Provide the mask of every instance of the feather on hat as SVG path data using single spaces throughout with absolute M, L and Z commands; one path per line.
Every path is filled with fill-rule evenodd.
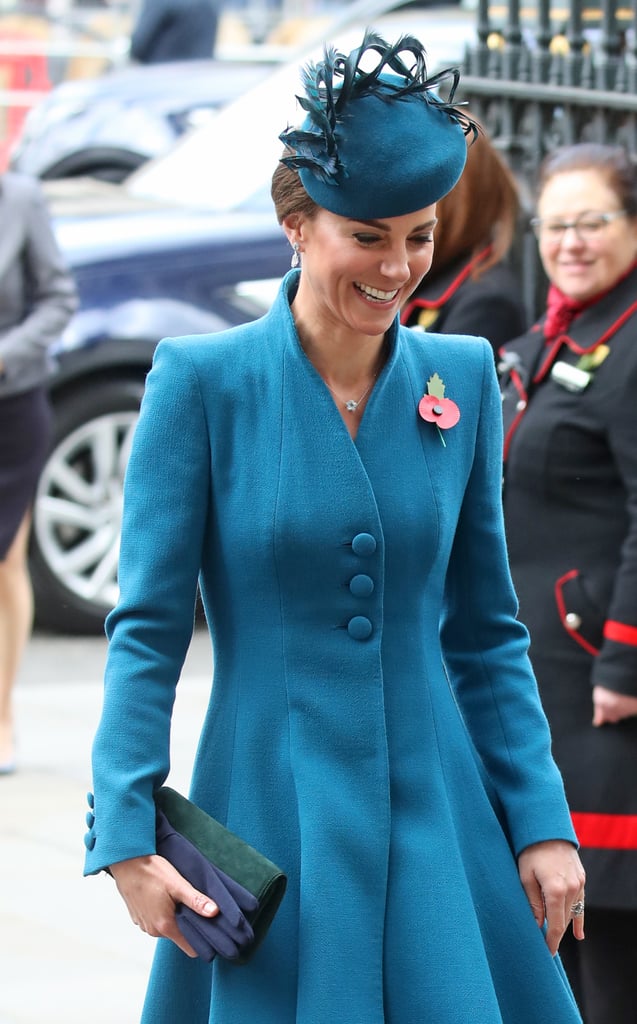
M 393 45 L 368 28 L 361 45 L 346 56 L 331 47 L 325 48 L 323 61 L 308 64 L 301 72 L 305 95 L 296 97 L 306 116 L 300 128 L 289 127 L 278 136 L 287 148 L 281 162 L 297 171 L 308 194 L 319 205 L 333 213 L 355 219 L 369 219 L 399 216 L 427 207 L 449 192 L 461 175 L 466 159 L 466 135 L 478 133 L 477 123 L 452 103 L 460 75 L 457 69 L 448 69 L 428 79 L 424 46 L 413 36 L 403 36 Z M 435 94 L 442 82 L 452 80 L 447 103 Z M 361 64 L 372 54 L 373 66 L 367 71 Z

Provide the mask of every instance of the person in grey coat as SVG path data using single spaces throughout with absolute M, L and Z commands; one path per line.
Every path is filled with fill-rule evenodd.
M 33 600 L 27 566 L 27 547 L 30 525 L 30 506 L 50 442 L 52 417 L 45 383 L 52 365 L 48 350 L 63 330 L 77 306 L 77 290 L 54 237 L 45 200 L 37 180 L 7 172 L 0 179 L 0 651 L 0 775 L 12 772 L 15 766 L 12 703 L 12 691 L 21 656 L 31 630 Z
M 212 58 L 216 39 L 218 20 L 219 0 L 143 0 L 131 37 L 130 56 L 139 62 L 147 64 L 196 59 Z

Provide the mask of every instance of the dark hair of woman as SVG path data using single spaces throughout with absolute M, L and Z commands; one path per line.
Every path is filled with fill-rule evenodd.
M 520 207 L 519 191 L 513 174 L 488 137 L 482 131 L 473 142 L 468 142 L 467 162 L 459 181 L 453 189 L 437 203 L 436 211 L 438 222 L 435 232 L 434 256 L 430 273 L 432 277 L 464 256 L 475 256 L 490 245 L 491 250 L 488 256 L 477 264 L 472 273 L 474 281 L 506 256 L 514 239 Z
M 540 166 L 537 189 L 538 195 L 542 192 L 549 179 L 560 173 L 576 171 L 597 170 L 605 175 L 608 185 L 612 188 L 629 217 L 637 217 L 637 165 L 628 152 L 621 146 L 612 146 L 595 143 L 582 143 L 571 146 L 560 147 L 547 155 Z
M 294 213 L 301 213 L 310 218 L 314 216 L 318 210 L 318 206 L 306 191 L 297 172 L 282 163 L 278 163 L 272 177 L 271 192 L 277 218 L 280 224 L 288 216 Z

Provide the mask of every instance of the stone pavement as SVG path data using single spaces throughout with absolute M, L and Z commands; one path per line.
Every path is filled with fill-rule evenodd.
M 154 941 L 134 927 L 111 879 L 105 875 L 82 878 L 84 820 L 87 791 L 90 787 L 90 747 L 101 705 L 101 677 L 106 645 L 102 638 L 36 638 L 31 641 L 16 694 L 19 769 L 14 775 L 0 778 L 0 1024 L 138 1024 Z M 201 719 L 208 697 L 211 660 L 207 635 L 198 633 L 194 638 L 178 690 L 173 730 L 171 784 L 180 790 L 186 787 Z

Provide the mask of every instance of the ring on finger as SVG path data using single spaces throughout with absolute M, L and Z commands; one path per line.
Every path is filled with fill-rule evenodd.
M 572 905 L 571 909 L 571 913 L 573 917 L 578 917 L 583 915 L 585 907 L 584 899 L 579 899 Z

